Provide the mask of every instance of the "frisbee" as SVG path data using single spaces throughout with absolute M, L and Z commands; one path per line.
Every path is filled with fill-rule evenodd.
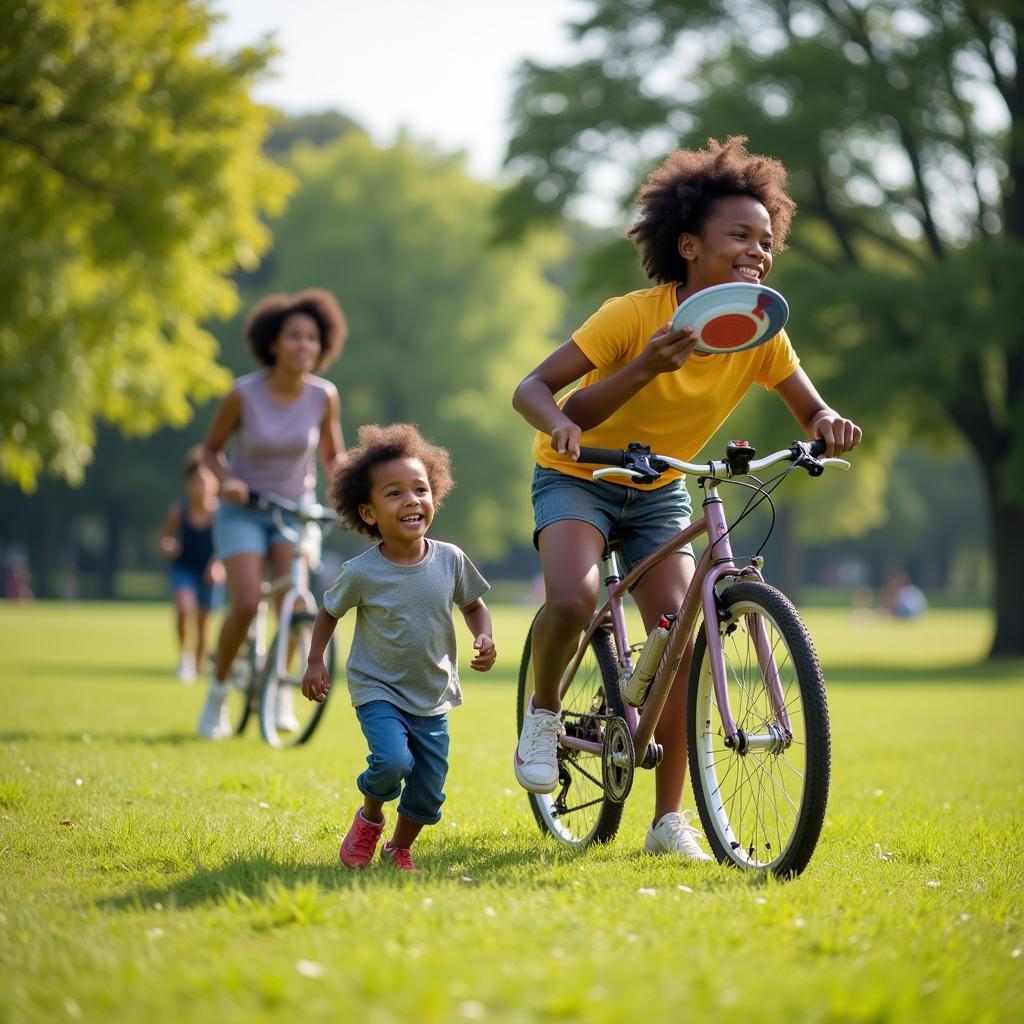
M 693 327 L 699 338 L 695 351 L 708 354 L 726 354 L 746 350 L 767 342 L 785 326 L 789 315 L 789 307 L 783 296 L 773 289 L 754 283 L 732 282 L 706 288 L 685 299 L 676 309 L 671 324 L 674 331 L 686 326 Z

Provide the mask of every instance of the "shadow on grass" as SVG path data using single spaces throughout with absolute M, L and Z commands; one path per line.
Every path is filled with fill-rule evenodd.
M 190 875 L 164 885 L 150 885 L 97 902 L 99 907 L 113 911 L 146 911 L 155 907 L 167 910 L 188 910 L 219 905 L 250 908 L 266 928 L 269 907 L 287 907 L 303 901 L 305 895 L 404 889 L 411 885 L 436 895 L 486 885 L 524 884 L 529 888 L 580 894 L 578 872 L 564 870 L 595 855 L 594 885 L 616 884 L 607 877 L 618 859 L 635 860 L 637 852 L 607 856 L 608 847 L 576 852 L 558 848 L 538 834 L 535 843 L 511 845 L 498 836 L 476 833 L 459 838 L 446 837 L 443 848 L 424 850 L 416 859 L 422 870 L 412 875 L 392 869 L 376 860 L 366 871 L 342 869 L 333 858 L 335 840 L 328 844 L 331 861 L 299 862 L 266 852 L 237 856 L 216 867 L 199 867 Z M 687 881 L 702 891 L 756 889 L 778 882 L 764 875 L 739 871 L 725 866 L 701 865 L 695 874 L 690 863 L 681 863 L 678 881 Z
M 975 663 L 929 666 L 908 666 L 904 664 L 869 663 L 855 663 L 830 665 L 826 657 L 822 665 L 826 684 L 885 684 L 967 684 L 971 683 L 1014 684 L 1024 681 L 1024 659 L 997 660 Z
M 195 744 L 204 745 L 210 743 L 192 731 L 179 731 L 141 735 L 128 733 L 103 733 L 90 730 L 82 730 L 71 733 L 30 732 L 23 730 L 0 732 L 0 743 L 29 742 L 61 742 L 85 744 L 95 742 L 109 742 L 125 744 L 141 744 L 150 746 Z
M 175 677 L 173 667 L 156 666 L 152 665 L 108 664 L 83 660 L 74 662 L 60 661 L 41 662 L 35 660 L 12 666 L 9 671 L 23 673 L 29 677 L 44 675 L 72 676 L 77 681 L 111 681 L 124 682 L 153 681 L 165 682 L 181 688 L 181 684 Z
M 267 853 L 235 857 L 215 868 L 198 868 L 193 874 L 164 886 L 148 886 L 98 902 L 99 906 L 112 910 L 146 910 L 158 904 L 167 909 L 189 909 L 241 899 L 255 901 L 273 899 L 276 892 L 313 886 L 325 892 L 363 890 L 369 888 L 400 889 L 412 883 L 436 889 L 439 884 L 459 888 L 471 888 L 546 862 L 539 842 L 536 850 L 510 849 L 496 841 L 485 845 L 475 844 L 466 850 L 464 859 L 449 845 L 442 856 L 425 852 L 417 858 L 422 870 L 412 876 L 376 861 L 366 870 L 348 870 L 333 862 L 318 861 L 314 863 L 289 861 Z

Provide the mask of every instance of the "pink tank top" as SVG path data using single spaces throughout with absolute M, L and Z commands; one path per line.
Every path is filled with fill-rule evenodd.
M 322 422 L 328 405 L 329 381 L 311 375 L 298 398 L 287 404 L 282 404 L 273 397 L 267 387 L 268 371 L 257 371 L 238 378 L 235 385 L 241 400 L 241 421 L 234 435 L 230 461 L 232 473 L 256 491 L 272 493 L 291 500 L 315 499 L 316 458 Z

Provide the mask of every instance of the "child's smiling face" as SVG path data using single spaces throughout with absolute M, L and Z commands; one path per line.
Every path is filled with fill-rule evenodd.
M 422 539 L 430 525 L 434 515 L 433 497 L 426 468 L 420 459 L 403 457 L 380 463 L 371 470 L 370 502 L 359 505 L 359 511 L 364 521 L 377 527 L 384 542 L 405 546 Z
M 687 262 L 687 289 L 691 291 L 714 285 L 732 282 L 762 283 L 772 268 L 772 225 L 767 209 L 755 197 L 736 195 L 718 199 L 706 218 L 699 235 L 683 234 L 679 240 L 679 252 Z

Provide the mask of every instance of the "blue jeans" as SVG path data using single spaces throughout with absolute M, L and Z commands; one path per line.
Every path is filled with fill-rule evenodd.
M 357 779 L 357 786 L 364 796 L 384 804 L 399 797 L 398 813 L 409 820 L 425 825 L 437 824 L 441 817 L 440 808 L 445 799 L 443 788 L 447 773 L 449 741 L 447 714 L 425 717 L 411 714 L 386 701 L 376 700 L 355 708 L 357 717 L 369 747 L 368 767 Z

